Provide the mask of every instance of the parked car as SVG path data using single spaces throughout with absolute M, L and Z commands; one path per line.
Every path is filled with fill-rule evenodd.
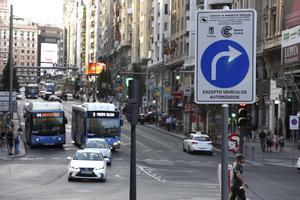
M 300 170 L 300 158 L 299 156 L 297 163 L 297 169 Z
M 147 122 L 151 124 L 155 123 L 157 117 L 157 113 L 152 111 L 148 112 L 145 116 L 145 118 L 144 122 Z
M 140 113 L 138 117 L 138 122 L 141 122 L 139 123 L 144 124 L 145 120 L 145 114 L 141 113 Z
M 94 179 L 104 181 L 102 182 L 106 181 L 106 163 L 108 159 L 103 157 L 103 156 L 99 151 L 87 150 L 77 150 L 73 157 L 67 157 L 70 162 L 68 168 L 68 181 L 70 181 L 76 179 Z
M 195 133 L 191 133 L 188 138 L 185 139 L 183 143 L 183 151 L 187 151 L 188 153 L 192 153 L 197 151 L 200 152 L 206 152 L 212 155 L 213 153 L 213 147 L 212 142 L 210 138 L 207 134 L 203 134 L 199 132 Z
M 59 97 L 55 95 L 51 95 L 49 98 L 49 101 L 53 101 L 62 102 L 62 101 Z
M 101 153 L 102 153 L 103 157 L 108 159 L 107 163 L 110 167 L 112 163 L 111 154 L 111 148 L 108 144 L 105 139 L 99 138 L 87 138 L 84 145 L 84 149 L 89 150 L 97 151 Z
M 16 99 L 19 100 L 23 100 L 24 98 L 24 96 L 20 93 L 16 95 Z
M 73 101 L 73 94 L 69 93 L 67 94 L 66 95 L 66 99 L 69 101 Z

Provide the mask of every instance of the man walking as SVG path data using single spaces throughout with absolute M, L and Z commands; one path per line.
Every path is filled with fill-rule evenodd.
M 265 152 L 266 140 L 266 134 L 262 128 L 259 134 L 260 141 L 261 147 L 262 152 Z
M 238 196 L 240 200 L 246 200 L 245 192 L 243 188 L 248 186 L 245 182 L 245 180 L 242 174 L 243 174 L 243 164 L 245 161 L 244 156 L 240 154 L 239 153 L 236 157 L 233 168 L 233 174 L 231 184 L 231 191 L 230 200 L 236 200 L 236 199 Z

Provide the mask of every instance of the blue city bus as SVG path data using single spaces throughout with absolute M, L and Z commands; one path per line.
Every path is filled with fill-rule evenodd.
M 44 145 L 50 145 L 63 146 L 66 141 L 65 124 L 67 123 L 67 119 L 65 118 L 61 103 L 57 102 L 31 102 L 26 104 L 24 110 L 25 128 L 25 132 L 26 140 L 29 146 Z
M 96 102 L 94 103 L 84 103 L 81 105 L 73 105 L 72 110 L 72 125 L 71 136 L 77 146 L 83 146 L 85 142 L 86 138 L 104 138 L 114 151 L 116 148 L 120 148 L 121 140 L 121 126 L 124 125 L 119 112 L 114 104 L 106 103 L 100 103 Z
M 29 99 L 36 99 L 38 98 L 39 88 L 37 84 L 28 84 L 25 88 L 25 97 Z

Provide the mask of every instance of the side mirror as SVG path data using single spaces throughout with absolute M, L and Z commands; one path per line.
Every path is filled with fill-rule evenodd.
M 69 156 L 68 158 L 67 156 L 67 160 L 72 160 L 72 157 Z
M 124 124 L 124 122 L 121 118 L 120 122 L 120 126 L 123 126 Z
M 109 162 L 109 159 L 108 158 L 104 158 L 105 161 L 108 162 Z

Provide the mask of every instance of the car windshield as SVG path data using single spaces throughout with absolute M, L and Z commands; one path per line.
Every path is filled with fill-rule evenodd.
M 198 136 L 194 138 L 194 140 L 199 141 L 210 141 L 210 139 L 211 138 L 202 136 Z
M 108 144 L 104 141 L 87 141 L 85 147 L 88 148 L 108 148 Z
M 103 159 L 103 158 L 102 154 L 94 152 L 77 152 L 73 158 L 73 160 L 85 160 L 98 161 L 102 161 Z

